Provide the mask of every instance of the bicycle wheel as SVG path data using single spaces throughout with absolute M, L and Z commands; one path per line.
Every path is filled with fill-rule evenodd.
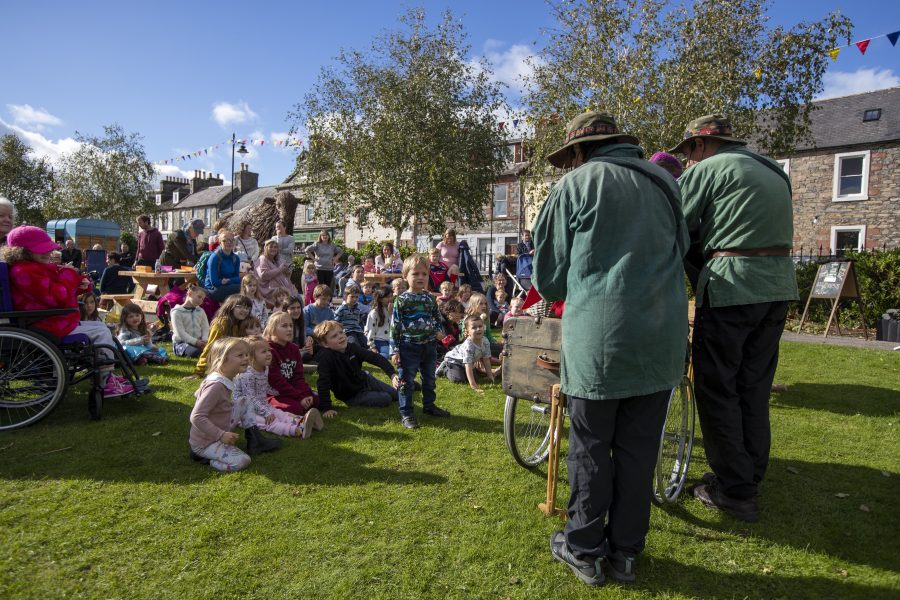
M 28 426 L 49 414 L 65 393 L 68 380 L 68 374 L 60 352 L 47 340 L 26 330 L 8 327 L 0 327 L 0 431 Z
M 507 395 L 504 413 L 504 433 L 509 450 L 516 462 L 526 468 L 533 468 L 545 460 L 549 453 L 550 431 L 550 404 L 520 399 Z
M 671 393 L 665 422 L 661 435 L 654 480 L 653 499 L 659 505 L 675 502 L 683 489 L 686 480 L 693 447 L 693 437 L 695 418 L 695 407 L 692 381 L 685 375 L 682 381 Z

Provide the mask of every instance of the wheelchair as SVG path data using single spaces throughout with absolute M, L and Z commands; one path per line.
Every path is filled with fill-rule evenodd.
M 507 343 L 503 365 L 503 389 L 507 392 L 504 412 L 503 427 L 506 444 L 514 460 L 524 468 L 534 468 L 549 458 L 552 437 L 550 388 L 559 382 L 559 351 L 561 339 L 561 321 L 557 319 L 544 319 L 529 317 L 519 317 L 504 325 L 504 337 Z M 653 484 L 653 501 L 659 505 L 674 503 L 682 492 L 686 481 L 692 453 L 696 411 L 692 380 L 692 371 L 688 346 L 683 379 L 670 392 L 665 423 L 660 434 L 658 452 Z
M 13 310 L 10 290 L 8 265 L 0 261 L 0 431 L 17 429 L 34 424 L 48 415 L 66 394 L 68 388 L 87 380 L 91 380 L 91 388 L 88 394 L 88 410 L 92 419 L 97 420 L 102 417 L 103 399 L 100 367 L 117 364 L 135 389 L 133 396 L 148 392 L 146 379 L 140 379 L 132 364 L 116 341 L 116 346 L 95 345 L 85 334 L 72 334 L 59 339 L 47 332 L 30 326 L 34 322 L 49 317 L 68 314 L 79 309 L 71 308 L 25 311 Z M 107 350 L 115 357 L 111 360 L 103 356 L 102 350 Z

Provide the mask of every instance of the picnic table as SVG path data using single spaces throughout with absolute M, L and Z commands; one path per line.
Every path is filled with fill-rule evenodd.
M 364 279 L 380 285 L 384 285 L 389 283 L 394 279 L 401 277 L 401 273 L 395 273 L 384 272 L 380 273 L 364 273 Z
M 189 281 L 196 280 L 196 273 L 192 271 L 152 272 L 133 271 L 121 271 L 120 276 L 131 276 L 136 285 L 131 298 L 122 303 L 118 296 L 113 300 L 123 304 L 129 302 L 135 303 L 145 311 L 155 313 L 157 306 L 155 301 L 143 300 L 144 295 L 151 293 L 160 298 L 171 289 L 171 280 L 182 279 Z

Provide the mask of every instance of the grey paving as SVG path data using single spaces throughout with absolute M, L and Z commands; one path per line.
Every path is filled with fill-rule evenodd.
M 866 340 L 859 338 L 830 335 L 826 338 L 821 335 L 804 334 L 800 334 L 793 332 L 785 331 L 782 336 L 782 341 L 798 342 L 825 345 L 864 348 L 891 351 L 895 349 L 900 348 L 900 344 L 894 342 L 874 341 L 874 330 L 870 335 L 870 339 Z

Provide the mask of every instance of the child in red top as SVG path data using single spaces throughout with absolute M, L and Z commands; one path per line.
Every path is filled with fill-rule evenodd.
M 303 415 L 312 408 L 319 408 L 319 399 L 304 379 L 303 366 L 300 347 L 293 342 L 294 324 L 290 315 L 284 311 L 272 315 L 267 322 L 264 334 L 269 343 L 272 354 L 272 360 L 268 374 L 269 383 L 279 394 L 268 398 L 269 404 L 274 407 L 298 415 Z
M 115 348 L 115 343 L 109 329 L 100 321 L 80 321 L 78 296 L 92 290 L 90 280 L 73 267 L 51 264 L 50 253 L 59 248 L 42 229 L 32 226 L 21 226 L 11 230 L 7 237 L 7 247 L 3 249 L 3 259 L 10 267 L 9 274 L 11 295 L 14 309 L 23 311 L 68 308 L 76 309 L 72 313 L 46 318 L 33 322 L 31 326 L 41 329 L 60 339 L 71 334 L 84 334 L 96 345 Z M 100 367 L 104 397 L 120 396 L 135 391 L 128 380 L 112 373 L 112 366 Z M 101 354 L 108 360 L 114 359 L 111 350 L 101 349 Z

